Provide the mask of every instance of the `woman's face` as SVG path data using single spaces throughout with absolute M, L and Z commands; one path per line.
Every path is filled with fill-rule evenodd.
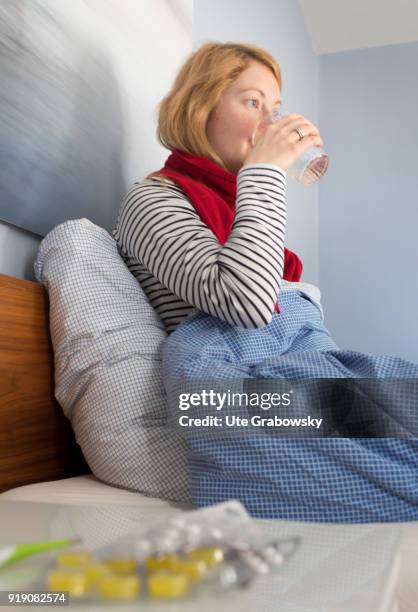
M 273 112 L 279 110 L 281 99 L 281 93 L 278 83 L 271 70 L 263 64 L 257 61 L 252 61 L 249 65 L 240 75 L 222 94 L 218 103 L 210 115 L 206 129 L 207 137 L 211 145 L 223 161 L 225 165 L 232 173 L 237 174 L 252 146 L 252 137 L 256 129 L 262 130 L 262 126 L 267 127 L 268 123 L 263 123 Z

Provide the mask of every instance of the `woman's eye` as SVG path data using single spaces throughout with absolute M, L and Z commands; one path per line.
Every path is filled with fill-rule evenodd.
M 257 99 L 250 99 L 247 101 L 251 103 L 249 104 L 254 108 L 258 108 L 259 102 Z M 254 102 L 256 104 L 250 104 Z

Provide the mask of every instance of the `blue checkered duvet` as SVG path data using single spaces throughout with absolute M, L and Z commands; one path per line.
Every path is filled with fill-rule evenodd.
M 193 503 L 200 507 L 220 502 L 232 498 L 239 499 L 253 516 L 304 521 L 335 522 L 418 521 L 418 440 L 387 438 L 346 438 L 288 439 L 259 433 L 254 435 L 223 438 L 194 435 L 188 437 L 188 460 L 191 474 Z M 301 291 L 285 291 L 280 296 L 281 315 L 274 313 L 272 321 L 268 326 L 258 329 L 240 329 L 200 311 L 180 324 L 165 342 L 163 349 L 163 377 L 171 410 L 178 404 L 178 396 L 174 398 L 175 380 L 194 378 L 355 378 L 418 378 L 418 365 L 396 357 L 370 355 L 353 351 L 339 350 L 326 329 L 320 308 Z

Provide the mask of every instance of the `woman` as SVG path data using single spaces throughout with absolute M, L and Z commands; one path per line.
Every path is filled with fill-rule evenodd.
M 340 351 L 325 327 L 317 287 L 300 281 L 303 266 L 297 256 L 284 247 L 286 216 L 286 171 L 309 146 L 323 146 L 318 129 L 305 117 L 294 114 L 272 122 L 281 105 L 281 81 L 280 67 L 270 54 L 252 45 L 207 43 L 189 56 L 159 110 L 158 140 L 171 151 L 163 168 L 132 187 L 122 204 L 114 235 L 127 262 L 170 334 L 163 347 L 163 373 L 171 414 L 178 415 L 179 381 L 205 380 L 234 379 L 242 387 L 255 379 L 274 379 L 294 383 L 313 379 L 307 398 L 308 409 L 329 411 L 323 432 L 305 439 L 285 439 L 271 430 L 225 439 L 200 436 L 195 430 L 187 431 L 193 503 L 201 506 L 237 497 L 254 516 L 300 520 L 353 522 L 418 520 L 418 449 L 416 439 L 392 439 L 405 430 L 390 428 L 413 393 L 404 387 L 386 388 L 382 399 L 373 385 L 357 394 L 355 386 L 345 386 L 346 379 L 372 378 L 418 379 L 418 366 L 399 358 Z M 363 439 L 348 437 L 355 427 L 363 429 Z M 331 381 L 321 387 L 317 378 Z
M 301 115 L 292 115 L 267 125 L 281 105 L 281 77 L 279 65 L 270 54 L 252 45 L 206 43 L 190 56 L 180 71 L 169 94 L 162 102 L 159 113 L 158 136 L 160 142 L 172 152 L 161 171 L 134 185 L 123 202 L 114 235 L 130 267 L 170 333 L 196 309 L 243 328 L 259 328 L 271 322 L 282 280 L 299 280 L 302 269 L 301 261 L 284 247 L 286 215 L 285 172 L 308 147 L 322 145 L 318 129 Z

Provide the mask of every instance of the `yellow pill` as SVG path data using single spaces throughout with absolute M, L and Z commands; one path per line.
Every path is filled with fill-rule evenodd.
M 84 568 L 91 560 L 91 553 L 86 551 L 75 551 L 71 552 L 64 552 L 57 555 L 57 563 L 59 567 L 64 568 Z
M 222 548 L 218 547 L 210 547 L 206 548 L 199 548 L 194 550 L 189 553 L 189 558 L 196 560 L 200 560 L 204 562 L 209 567 L 213 567 L 218 565 L 222 563 L 224 559 L 224 554 Z
M 119 573 L 132 573 L 136 571 L 137 567 L 136 561 L 132 559 L 110 559 L 105 561 L 106 566 L 110 568 L 113 571 Z
M 124 575 L 111 574 L 107 575 L 103 575 L 99 580 L 98 585 L 99 592 L 102 597 L 108 599 L 129 600 L 133 600 L 138 598 L 140 591 L 140 578 L 136 575 Z
M 84 569 L 87 581 L 88 588 L 89 587 L 97 584 L 98 580 L 104 575 L 110 573 L 110 569 L 104 564 L 97 563 L 89 565 Z
M 149 572 L 159 571 L 164 570 L 170 570 L 174 562 L 178 561 L 178 557 L 175 555 L 166 555 L 159 557 L 148 557 L 145 562 L 146 567 Z
M 170 566 L 170 571 L 175 572 L 181 574 L 185 574 L 190 580 L 196 581 L 202 578 L 207 571 L 207 567 L 204 561 L 200 560 L 195 560 L 186 558 L 184 559 L 179 558 L 173 561 Z
M 148 593 L 151 598 L 160 599 L 173 599 L 185 596 L 189 592 L 190 586 L 190 582 L 185 574 L 179 574 L 168 572 L 154 572 L 148 576 Z
M 71 597 L 82 597 L 86 594 L 87 586 L 87 581 L 85 573 L 81 571 L 69 571 L 56 569 L 50 572 L 47 578 L 48 589 L 51 591 L 67 591 Z

